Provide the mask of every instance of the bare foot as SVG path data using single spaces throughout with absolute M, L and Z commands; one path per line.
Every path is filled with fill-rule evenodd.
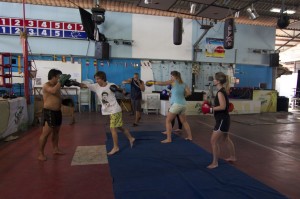
M 166 140 L 162 140 L 161 143 L 171 143 L 173 141 L 170 139 L 164 139 Z
M 130 141 L 130 145 L 132 149 L 133 147 L 135 142 L 135 138 L 132 138 Z
M 172 132 L 177 135 L 182 135 L 182 131 L 176 131 L 176 130 Z
M 177 129 L 173 131 L 176 131 L 174 132 L 182 131 L 182 129 Z
M 235 157 L 231 157 L 224 159 L 229 162 L 236 162 L 237 160 L 237 158 Z
M 213 163 L 207 166 L 208 169 L 213 169 L 218 167 L 218 163 L 214 164 L 216 163 Z
M 119 150 L 119 148 L 114 148 L 108 153 L 106 154 L 111 155 L 112 155 L 118 152 Z
M 47 159 L 48 158 L 44 155 L 39 155 L 38 158 L 38 160 L 42 161 L 46 161 Z
M 56 150 L 52 153 L 55 155 L 65 155 L 65 153 L 59 150 Z
M 166 135 L 168 133 L 165 131 L 161 133 L 164 134 Z

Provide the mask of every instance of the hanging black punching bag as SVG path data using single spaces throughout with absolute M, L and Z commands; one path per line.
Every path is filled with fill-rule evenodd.
M 174 17 L 174 21 L 173 36 L 173 41 L 174 45 L 181 45 L 182 43 L 182 18 L 176 17 L 175 19 Z
M 281 15 L 278 20 L 277 23 L 278 28 L 282 29 L 286 28 L 289 24 L 290 22 L 289 20 L 289 16 L 282 14 Z
M 229 18 L 225 20 L 224 27 L 224 48 L 227 49 L 232 49 L 234 46 L 234 18 Z

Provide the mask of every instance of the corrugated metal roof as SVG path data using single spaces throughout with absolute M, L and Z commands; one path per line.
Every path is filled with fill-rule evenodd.
M 240 24 L 259 25 L 269 27 L 276 27 L 278 19 L 281 15 L 280 13 L 274 13 L 270 12 L 270 8 L 282 8 L 296 11 L 294 15 L 289 15 L 290 19 L 290 25 L 283 31 L 277 30 L 276 34 L 279 36 L 294 40 L 285 45 L 295 45 L 299 43 L 296 39 L 300 36 L 295 37 L 300 31 L 300 0 L 284 0 L 284 5 L 282 4 L 283 0 L 191 0 L 187 1 L 181 0 L 149 0 L 147 5 L 144 0 L 26 0 L 27 4 L 64 7 L 75 8 L 79 6 L 85 9 L 90 9 L 95 7 L 98 2 L 99 6 L 109 11 L 152 15 L 187 18 L 200 20 L 204 19 L 223 20 L 228 17 L 236 17 L 235 22 Z M 249 6 L 255 9 L 259 16 L 257 19 L 253 20 L 249 18 L 246 10 Z M 0 2 L 22 3 L 22 0 L 0 0 Z M 190 12 L 192 3 L 196 5 L 195 13 L 191 14 Z M 279 46 L 285 43 L 281 40 L 276 42 L 276 45 Z

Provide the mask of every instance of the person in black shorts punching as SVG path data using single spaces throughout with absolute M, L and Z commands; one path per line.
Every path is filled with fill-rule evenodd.
M 213 113 L 215 120 L 215 126 L 212 133 L 211 138 L 211 142 L 213 157 L 212 163 L 206 167 L 212 169 L 218 167 L 218 161 L 220 153 L 220 146 L 221 141 L 225 141 L 229 151 L 230 156 L 225 160 L 230 161 L 236 161 L 235 150 L 234 144 L 230 138 L 228 133 L 230 125 L 229 106 L 229 100 L 227 95 L 229 88 L 229 83 L 226 75 L 221 72 L 217 72 L 213 81 L 214 85 L 218 88 L 214 102 L 214 107 L 211 107 L 209 103 L 204 102 L 202 106 L 202 111 L 204 114 L 209 113 Z
M 42 89 L 43 93 L 43 126 L 42 133 L 39 138 L 39 149 L 38 160 L 44 161 L 48 160 L 44 153 L 44 149 L 48 138 L 51 133 L 52 135 L 53 154 L 65 154 L 58 148 L 59 137 L 59 133 L 60 127 L 62 123 L 62 116 L 61 107 L 62 103 L 61 92 L 61 86 L 62 88 L 68 79 L 72 76 L 64 74 L 59 70 L 51 69 L 48 74 L 48 82 L 44 84 Z
M 133 111 L 135 114 L 135 121 L 133 125 L 134 126 L 138 126 L 138 122 L 140 121 L 141 117 L 141 110 L 142 112 L 141 106 L 142 96 L 142 92 L 145 91 L 145 86 L 143 81 L 139 79 L 139 74 L 137 73 L 135 73 L 133 77 L 127 80 L 122 81 L 122 84 L 130 84 L 131 86 L 131 93 L 130 91 L 131 97 L 131 102 L 133 110 Z

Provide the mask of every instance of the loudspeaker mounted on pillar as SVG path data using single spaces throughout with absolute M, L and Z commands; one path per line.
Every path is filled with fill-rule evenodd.
M 234 18 L 229 18 L 225 20 L 224 27 L 224 48 L 227 49 L 232 49 L 234 46 Z
M 270 56 L 270 64 L 269 62 L 270 67 L 278 67 L 279 65 L 279 60 L 280 62 L 279 57 L 279 53 L 271 53 Z
M 298 70 L 297 85 L 295 93 L 295 97 L 300 98 L 300 70 Z M 299 103 L 299 102 L 300 101 L 296 102 Z M 298 103 L 297 105 L 299 105 Z
M 95 57 L 96 59 L 107 60 L 109 59 L 109 55 L 110 47 L 108 42 L 97 42 L 99 41 L 95 42 Z
M 182 34 L 183 30 L 182 23 L 182 18 L 177 17 L 175 18 L 174 19 L 173 37 L 173 41 L 174 45 L 181 45 L 182 43 Z

